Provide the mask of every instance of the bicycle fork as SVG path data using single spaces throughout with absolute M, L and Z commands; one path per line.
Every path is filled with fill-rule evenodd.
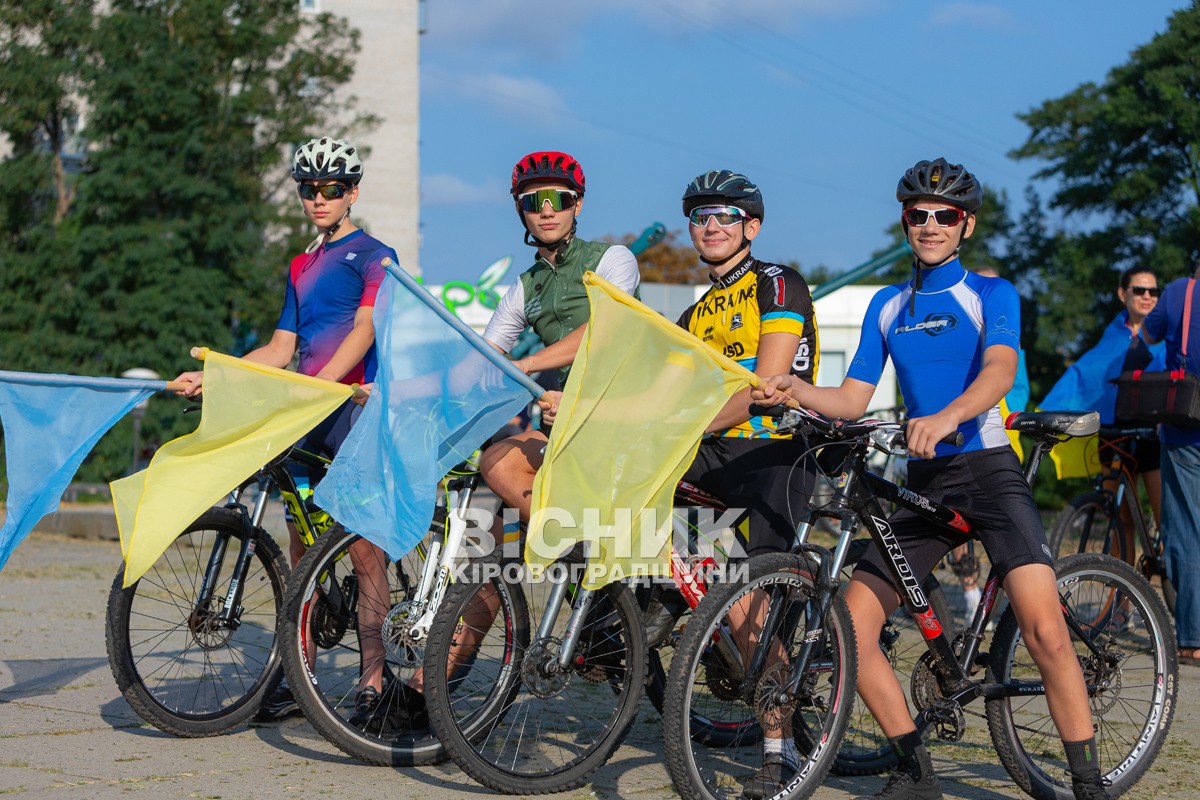
M 259 489 L 253 511 L 248 514 L 245 506 L 240 503 L 240 492 L 232 496 L 232 503 L 241 513 L 243 535 L 228 587 L 219 613 L 212 615 L 209 610 L 215 589 L 220 579 L 222 567 L 228 547 L 229 533 L 218 533 L 206 569 L 193 614 L 193 622 L 202 617 L 214 618 L 222 626 L 235 629 L 240 625 L 241 601 L 244 589 L 244 580 L 257 546 L 255 532 L 261 525 L 269 496 L 274 487 L 274 480 L 268 476 L 261 479 L 258 484 Z

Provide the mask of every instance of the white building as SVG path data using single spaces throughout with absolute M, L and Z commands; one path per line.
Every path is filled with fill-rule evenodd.
M 355 205 L 355 215 L 372 235 L 396 249 L 400 265 L 413 275 L 420 275 L 419 180 L 419 60 L 424 0 L 298 0 L 302 13 L 328 12 L 343 17 L 360 32 L 360 49 L 355 58 L 355 73 L 346 91 L 359 99 L 357 109 L 379 115 L 381 123 L 369 132 L 353 134 L 353 143 L 369 151 L 365 157 L 362 199 Z

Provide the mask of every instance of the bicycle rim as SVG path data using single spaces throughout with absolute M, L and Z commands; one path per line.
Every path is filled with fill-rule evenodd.
M 256 710 L 266 689 L 277 680 L 281 666 L 276 648 L 276 612 L 287 570 L 277 545 L 260 531 L 241 586 L 240 609 L 226 618 L 222 613 L 243 535 L 241 516 L 231 510 L 215 509 L 203 515 L 169 545 L 165 551 L 134 585 L 123 589 L 124 568 L 119 569 L 110 594 L 106 618 L 106 641 L 110 665 L 118 686 L 136 713 L 152 725 L 177 736 L 198 737 L 222 733 L 245 722 Z M 213 549 L 220 537 L 228 541 L 210 601 L 202 608 L 196 605 Z
M 427 642 L 404 637 L 408 627 L 404 623 L 422 610 L 409 603 L 415 596 L 425 549 L 420 547 L 393 563 L 383 551 L 344 529 L 336 528 L 321 536 L 301 561 L 290 580 L 284 613 L 284 659 L 290 686 L 307 719 L 327 740 L 353 757 L 372 764 L 402 766 L 432 763 L 444 757 L 440 746 L 428 725 L 412 722 L 418 706 L 411 691 L 404 688 L 422 666 Z M 377 670 L 382 684 L 379 704 L 368 714 L 356 719 L 356 703 L 361 673 Z M 363 571 L 359 570 L 350 554 L 352 546 Z M 378 591 L 386 577 L 386 597 Z M 376 590 L 369 589 L 376 575 Z
M 458 586 L 439 613 L 431 638 L 431 658 L 449 665 L 446 672 L 431 676 L 431 717 L 451 756 L 468 775 L 487 787 L 510 794 L 559 792 L 582 785 L 593 771 L 603 765 L 624 739 L 636 713 L 646 679 L 646 648 L 635 601 L 626 587 L 613 583 L 599 591 L 585 620 L 569 667 L 559 672 L 547 667 L 559 654 L 570 605 L 565 603 L 548 636 L 539 640 L 530 633 L 529 622 L 540 620 L 554 577 L 536 581 L 527 578 L 504 583 L 506 589 L 523 600 L 512 604 L 522 615 L 502 619 L 481 585 Z
M 679 646 L 669 677 L 664 721 L 668 766 L 677 791 L 688 800 L 729 800 L 741 796 L 746 782 L 763 764 L 762 732 L 786 732 L 789 725 L 802 760 L 795 777 L 774 796 L 793 798 L 807 797 L 818 787 L 833 763 L 848 721 L 856 673 L 855 642 L 848 610 L 840 594 L 836 596 L 823 629 L 823 635 L 803 676 L 800 692 L 781 705 L 771 705 L 791 673 L 786 665 L 796 656 L 804 635 L 804 604 L 814 596 L 813 583 L 800 558 L 779 554 L 751 559 L 748 580 L 716 587 L 698 609 Z M 741 642 L 737 653 L 749 653 L 762 626 L 753 608 L 774 604 L 783 619 L 798 619 L 779 640 L 786 656 L 770 660 L 753 676 L 741 675 L 741 665 L 732 663 L 721 643 Z M 741 725 L 748 718 L 756 719 L 755 734 L 719 747 L 706 746 L 696 730 L 697 723 L 717 729 Z M 731 614 L 743 620 L 740 626 L 730 619 Z
M 1071 638 L 1088 684 L 1100 764 L 1114 797 L 1128 790 L 1152 764 L 1168 732 L 1176 704 L 1177 668 L 1174 632 L 1161 601 L 1145 579 L 1127 565 L 1107 556 L 1081 554 L 1062 559 L 1056 564 L 1059 589 L 1066 609 L 1101 653 L 1096 656 L 1074 632 Z M 1037 798 L 1065 800 L 1072 797 L 1065 756 L 1043 695 L 1013 697 L 988 702 L 987 711 L 990 732 L 1006 769 L 1021 788 Z M 1004 615 L 993 642 L 989 679 L 997 682 L 1041 680 L 1036 667 L 1025 647 L 1011 609 Z

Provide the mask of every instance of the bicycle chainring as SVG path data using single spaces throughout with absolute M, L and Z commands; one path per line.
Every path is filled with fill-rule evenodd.
M 740 683 L 731 676 L 719 657 L 711 647 L 700 659 L 705 668 L 706 685 L 714 697 L 725 702 L 736 702 L 743 699 Z
M 910 687 L 912 699 L 918 713 L 944 701 L 944 697 L 936 674 L 933 665 L 933 654 L 925 651 L 920 657 L 914 666 L 910 680 Z

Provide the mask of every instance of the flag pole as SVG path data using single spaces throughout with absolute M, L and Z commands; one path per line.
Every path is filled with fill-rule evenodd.
M 510 378 L 527 390 L 536 399 L 540 398 L 546 390 L 520 370 L 497 349 L 473 330 L 434 297 L 394 262 L 385 265 L 386 271 L 420 300 L 428 306 L 442 319 L 459 333 L 464 339 Z

